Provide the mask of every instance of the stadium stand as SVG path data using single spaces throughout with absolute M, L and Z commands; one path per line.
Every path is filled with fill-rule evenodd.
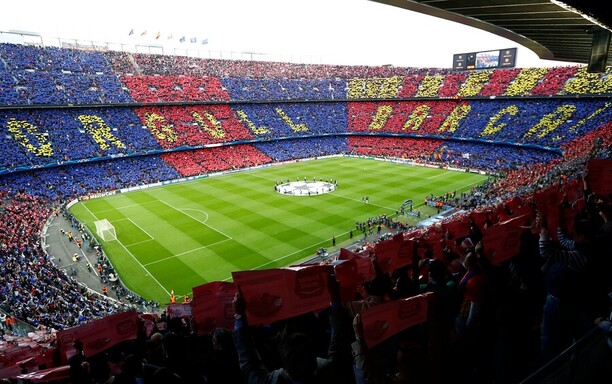
M 287 382 L 292 377 L 332 379 L 341 382 L 475 382 L 516 383 L 562 355 L 567 348 L 581 349 L 584 337 L 605 342 L 594 330 L 594 320 L 609 316 L 610 264 L 610 193 L 589 170 L 592 161 L 612 160 L 612 73 L 590 74 L 580 67 L 496 70 L 456 73 L 451 70 L 252 62 L 117 52 L 89 52 L 70 49 L 0 44 L 0 146 L 0 267 L 0 312 L 5 313 L 0 342 L 0 377 L 37 382 L 76 382 L 68 357 L 74 354 L 73 340 L 81 339 L 88 364 L 87 383 L 122 382 L 207 383 Z M 382 238 L 358 251 L 343 250 L 336 261 L 306 267 L 327 277 L 334 269 L 338 284 L 323 284 L 327 305 L 260 324 L 249 298 L 236 295 L 231 312 L 240 315 L 223 327 L 207 330 L 196 288 L 191 306 L 194 316 L 179 316 L 175 305 L 160 313 L 144 313 L 133 301 L 113 298 L 84 286 L 55 264 L 43 245 L 45 222 L 65 213 L 64 204 L 73 199 L 133 186 L 331 154 L 348 154 L 403 159 L 440 167 L 468 168 L 501 175 L 466 195 L 446 199 L 464 211 L 434 226 Z M 602 357 L 585 349 L 577 359 L 594 363 L 576 374 L 586 381 L 608 369 Z M 555 227 L 562 220 L 547 201 L 574 203 L 567 228 L 574 242 Z M 399 325 L 395 322 L 379 323 L 401 303 L 406 325 L 387 338 L 373 336 Z M 560 317 L 559 304 L 581 320 L 575 329 L 554 328 L 570 321 Z M 366 269 L 367 279 L 357 280 L 340 267 L 352 263 Z M 10 319 L 17 318 L 31 326 L 29 333 L 17 331 Z M 108 276 L 114 270 L 100 254 L 98 263 Z M 558 252 L 549 237 L 564 243 L 570 251 Z M 222 286 L 234 296 L 236 285 Z M 361 297 L 349 289 L 353 285 L 360 287 Z M 343 308 L 360 315 L 352 319 Z M 589 295 L 588 307 L 579 299 Z M 598 251 L 586 249 L 588 240 Z

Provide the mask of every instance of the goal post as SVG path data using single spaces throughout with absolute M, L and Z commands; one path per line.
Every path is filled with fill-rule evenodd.
M 117 240 L 115 227 L 106 219 L 101 219 L 103 220 L 95 221 L 96 232 L 101 239 L 106 242 L 110 241 Z

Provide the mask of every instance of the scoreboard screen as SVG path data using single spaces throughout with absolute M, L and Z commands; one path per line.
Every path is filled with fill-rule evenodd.
M 461 71 L 466 70 L 501 68 L 511 68 L 515 66 L 516 62 L 516 56 L 517 48 L 509 48 L 507 49 L 495 50 L 457 54 L 453 55 L 453 70 Z

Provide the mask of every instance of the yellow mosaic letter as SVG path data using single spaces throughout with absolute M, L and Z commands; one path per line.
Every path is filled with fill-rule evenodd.
M 111 133 L 111 128 L 105 123 L 103 119 L 98 116 L 92 115 L 81 115 L 77 117 L 85 129 L 92 137 L 101 149 L 105 150 L 110 148 L 109 142 L 117 148 L 125 148 L 125 145 Z
M 455 107 L 442 124 L 439 129 L 440 132 L 448 131 L 449 132 L 455 132 L 458 126 L 460 121 L 467 116 L 471 109 L 471 105 L 460 105 Z
M 159 115 L 155 113 L 145 113 L 145 123 L 150 132 L 159 140 L 165 141 L 170 143 L 174 143 L 177 139 L 177 135 L 175 131 L 167 123 L 165 117 Z
M 524 137 L 529 137 L 539 131 L 541 132 L 536 137 L 541 138 L 554 130 L 558 127 L 563 124 L 572 116 L 576 109 L 576 106 L 567 104 L 559 107 L 553 112 L 543 116 L 541 120 L 535 125 L 526 133 L 525 133 Z
M 10 118 L 7 123 L 8 130 L 19 144 L 26 148 L 27 151 L 37 156 L 49 157 L 53 155 L 53 150 L 52 145 L 48 138 L 48 134 L 39 132 L 37 127 L 24 120 L 17 120 L 13 118 Z M 34 137 L 38 143 L 38 147 L 31 143 L 26 134 L 34 136 Z
M 259 135 L 268 133 L 269 131 L 265 126 L 259 127 L 258 127 L 250 120 L 248 116 L 244 111 L 239 109 L 239 110 L 235 111 L 239 118 L 239 121 L 246 125 L 255 135 Z
M 498 121 L 507 114 L 514 116 L 518 113 L 518 107 L 515 105 L 511 105 L 501 110 L 491 118 L 489 122 L 480 135 L 481 136 L 485 136 L 494 134 L 498 132 L 508 124 L 504 123 L 497 124 Z
M 387 122 L 393 111 L 392 107 L 388 105 L 382 105 L 378 107 L 378 108 L 369 126 L 369 129 L 374 130 L 378 130 L 385 126 Z
M 431 108 L 427 105 L 423 104 L 414 109 L 411 113 L 408 119 L 404 124 L 402 129 L 405 130 L 412 129 L 410 130 L 416 131 L 418 130 L 429 114 Z
M 224 138 L 225 134 L 221 125 L 216 119 L 213 115 L 207 112 L 204 112 L 204 116 L 212 126 L 213 128 L 209 127 L 209 125 L 205 122 L 203 118 L 199 113 L 194 111 L 192 115 L 199 125 L 201 127 L 209 133 L 213 138 L 220 139 Z
M 276 112 L 280 115 L 282 119 L 294 132 L 307 131 L 308 131 L 308 127 L 304 124 L 298 124 L 294 123 L 288 115 L 280 108 L 275 108 Z

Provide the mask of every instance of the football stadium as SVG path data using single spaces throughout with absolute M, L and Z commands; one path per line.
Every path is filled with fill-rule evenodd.
M 349 65 L 215 58 L 125 49 L 67 41 L 51 44 L 39 35 L 14 30 L 0 32 L 0 196 L 0 382 L 5 383 L 339 383 L 588 383 L 612 373 L 612 222 L 612 69 L 608 55 L 612 22 L 592 6 L 571 3 L 479 2 L 381 2 L 511 36 L 546 59 L 569 60 L 569 66 L 516 68 L 517 47 L 456 54 L 451 68 Z M 506 19 L 473 10 L 491 6 Z M 532 7 L 517 20 L 511 7 Z M 527 28 L 536 19 L 541 26 Z

